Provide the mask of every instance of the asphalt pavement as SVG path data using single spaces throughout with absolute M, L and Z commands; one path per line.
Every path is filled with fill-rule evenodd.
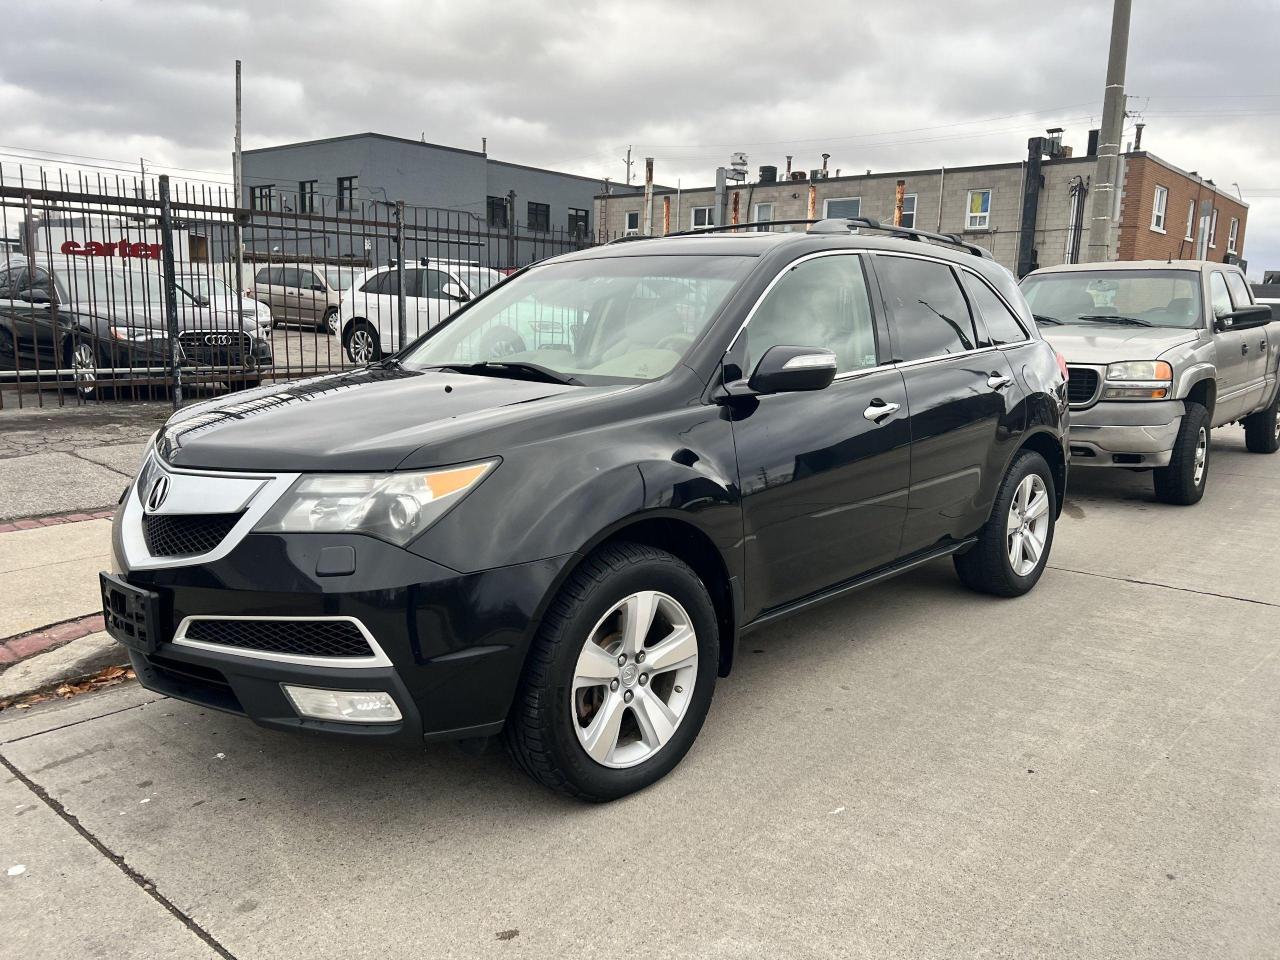
M 1210 491 L 1196 508 L 1154 503 L 1148 475 L 1076 470 L 1048 572 L 1031 596 L 1005 602 L 964 592 L 944 561 L 749 636 L 694 748 L 674 774 L 645 792 L 605 806 L 584 806 L 549 794 L 525 780 L 499 749 L 474 758 L 442 744 L 421 751 L 352 745 L 261 730 L 244 720 L 154 696 L 134 684 L 0 716 L 0 954 L 17 957 L 723 957 L 1262 958 L 1280 956 L 1280 583 L 1275 573 L 1280 514 L 1280 458 L 1249 455 L 1236 428 L 1215 432 Z

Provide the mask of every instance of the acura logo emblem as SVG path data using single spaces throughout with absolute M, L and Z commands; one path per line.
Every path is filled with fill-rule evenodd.
M 232 344 L 234 338 L 229 334 L 207 334 L 203 339 L 205 344 L 213 346 L 228 346 Z
M 169 489 L 170 481 L 168 475 L 161 474 L 153 484 L 147 499 L 147 507 L 150 512 L 154 512 L 160 508 L 166 500 Z

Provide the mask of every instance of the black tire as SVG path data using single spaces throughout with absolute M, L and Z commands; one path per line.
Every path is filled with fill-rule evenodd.
M 371 363 L 380 360 L 383 356 L 379 334 L 372 324 L 362 319 L 358 319 L 351 322 L 346 331 L 343 338 L 343 347 L 349 359 L 354 363 Z M 358 358 L 353 349 L 353 342 L 361 332 L 368 334 L 373 339 L 368 357 Z
M 66 343 L 64 360 L 68 368 L 77 370 L 75 385 L 77 393 L 82 400 L 89 401 L 107 399 L 111 394 L 110 389 L 104 386 L 103 380 L 97 373 L 97 367 L 110 366 L 110 362 L 104 362 L 101 350 L 90 340 L 72 339 Z M 78 371 L 85 370 L 84 378 Z M 92 366 L 85 366 L 86 361 L 91 362 Z
M 325 333 L 331 335 L 337 333 L 337 324 L 339 312 L 337 308 L 330 307 L 322 316 L 316 327 L 317 332 Z
M 1057 494 L 1052 470 L 1042 455 L 1032 450 L 1023 450 L 1015 457 L 999 487 L 989 519 L 978 535 L 978 542 L 965 553 L 955 555 L 953 561 L 958 577 L 965 586 L 975 591 L 1003 597 L 1023 596 L 1034 587 L 1042 575 L 1051 552 L 1057 519 Z M 1011 507 L 1020 485 L 1032 474 L 1039 476 L 1048 499 L 1047 512 L 1047 530 L 1042 551 L 1032 570 L 1022 575 L 1014 568 L 1010 556 L 1010 527 Z
M 1246 446 L 1250 452 L 1262 454 L 1275 453 L 1280 447 L 1280 389 L 1277 389 L 1277 395 L 1268 407 L 1251 415 L 1244 419 Z
M 563 586 L 546 612 L 530 650 L 503 736 L 514 759 L 531 778 L 549 788 L 587 802 L 606 802 L 629 794 L 661 779 L 677 765 L 695 740 L 710 707 L 718 669 L 718 623 L 706 586 L 686 564 L 667 552 L 637 543 L 618 543 L 604 547 L 587 558 Z M 574 729 L 572 682 L 578 658 L 594 626 L 622 599 L 642 590 L 657 590 L 676 600 L 686 611 L 696 634 L 698 658 L 693 691 L 684 714 L 669 739 L 650 757 L 630 767 L 610 768 L 596 762 L 587 753 Z
M 1199 403 L 1188 400 L 1172 453 L 1169 466 L 1152 470 L 1156 499 L 1174 505 L 1193 505 L 1202 499 L 1207 482 L 1210 462 L 1210 423 L 1207 409 Z M 1203 437 L 1203 464 L 1197 465 L 1197 453 Z

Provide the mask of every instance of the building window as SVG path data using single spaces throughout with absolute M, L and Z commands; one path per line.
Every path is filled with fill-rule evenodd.
M 487 223 L 489 227 L 500 228 L 508 228 L 507 201 L 505 197 L 495 196 L 488 196 L 486 204 L 487 214 Z
M 1156 186 L 1154 191 L 1151 230 L 1162 233 L 1166 232 L 1166 219 L 1168 196 L 1168 188 L 1161 186 Z
M 1234 254 L 1238 253 L 1237 245 L 1238 241 L 1239 222 L 1238 218 L 1232 217 L 1229 225 L 1228 246 L 1228 252 Z
M 1195 200 L 1191 200 L 1188 207 L 1185 240 L 1190 241 L 1194 241 L 1196 204 Z
M 550 205 L 530 201 L 527 205 L 527 221 L 529 230 L 536 232 L 548 232 L 550 228 Z
M 827 218 L 856 218 L 860 216 L 860 197 L 848 197 L 844 198 L 829 198 L 824 201 L 823 216 Z
M 299 181 L 298 194 L 298 208 L 300 213 L 314 213 L 317 180 Z
M 901 221 L 899 225 L 906 228 L 914 229 L 916 225 L 915 220 L 917 204 L 917 194 L 904 194 Z
M 272 193 L 274 188 L 273 184 L 250 186 L 250 208 L 256 210 L 269 210 L 272 206 Z
M 970 190 L 967 195 L 966 216 L 965 228 L 971 230 L 990 229 L 990 211 L 992 191 L 988 189 L 982 190 Z
M 752 218 L 753 221 L 758 222 L 768 221 L 772 220 L 774 215 L 773 210 L 774 205 L 771 203 L 757 203 L 754 207 L 754 212 Z M 770 228 L 766 226 L 760 226 L 755 229 L 761 232 L 768 232 Z
M 337 177 L 337 210 L 342 211 L 348 211 L 354 209 L 355 197 L 359 178 L 355 176 Z
M 629 235 L 636 234 L 639 232 L 640 217 L 640 211 L 627 211 L 625 214 L 625 221 L 624 232 Z
M 691 228 L 697 228 L 710 226 L 714 225 L 713 208 L 709 206 L 691 208 Z
M 1218 209 L 1214 207 L 1211 213 L 1209 228 L 1208 246 L 1211 248 L 1216 248 L 1216 231 L 1218 219 Z
M 587 209 L 577 208 L 569 208 L 567 226 L 570 235 L 576 238 L 584 239 L 589 235 L 590 227 L 590 214 Z

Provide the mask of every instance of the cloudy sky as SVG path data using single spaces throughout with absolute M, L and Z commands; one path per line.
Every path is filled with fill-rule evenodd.
M 370 130 L 477 149 L 485 136 L 493 157 L 621 180 L 627 145 L 636 159 L 654 155 L 659 181 L 707 184 L 732 150 L 746 150 L 752 167 L 794 155 L 799 168 L 819 166 L 822 151 L 842 170 L 885 170 L 1022 159 L 1027 137 L 1059 125 L 1078 149 L 1100 117 L 1111 3 L 903 0 L 800 5 L 752 0 L 607 3 L 371 0 L 352 3 L 148 0 L 43 0 L 6 9 L 0 43 L 0 156 L 6 176 L 44 156 L 100 174 L 146 159 L 150 169 L 193 178 L 226 179 L 233 132 L 233 61 L 244 61 L 245 148 Z M 1280 14 L 1273 0 L 1134 0 L 1127 91 L 1146 124 L 1144 147 L 1229 189 L 1237 183 L 1251 206 L 1245 249 L 1251 275 L 1280 266 Z

